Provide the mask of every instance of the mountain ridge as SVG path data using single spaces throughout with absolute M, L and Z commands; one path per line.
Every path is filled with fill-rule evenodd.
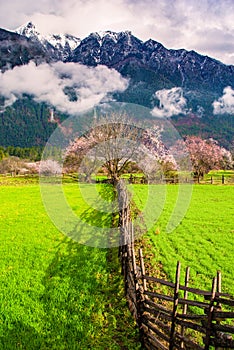
M 182 49 L 175 50 L 166 48 L 160 43 L 150 38 L 145 42 L 132 35 L 131 31 L 125 31 L 117 33 L 112 31 L 97 32 L 93 32 L 83 39 L 72 36 L 64 35 L 50 35 L 44 36 L 37 32 L 35 25 L 30 21 L 26 26 L 20 27 L 16 31 L 26 36 L 33 41 L 38 43 L 42 46 L 41 51 L 45 50 L 46 55 L 52 60 L 61 60 L 64 62 L 78 62 L 85 65 L 94 66 L 101 64 L 117 70 L 124 75 L 128 75 L 124 70 L 129 61 L 134 66 L 142 67 L 164 76 L 171 82 L 171 87 L 175 86 L 179 86 L 186 89 L 195 89 L 199 84 L 199 90 L 203 89 L 210 89 L 221 94 L 225 86 L 230 86 L 234 87 L 234 66 L 225 64 L 206 55 L 202 55 L 193 50 L 189 51 Z
M 28 38 L 37 43 L 50 52 L 51 58 L 64 61 L 78 45 L 80 43 L 80 39 L 76 37 L 69 34 L 57 34 L 43 35 L 37 32 L 35 25 L 31 22 L 26 23 L 28 24 L 19 27 L 13 32 L 15 32 Z
M 224 87 L 231 86 L 234 90 L 234 66 L 225 64 L 208 56 L 202 55 L 193 50 L 189 51 L 182 49 L 168 49 L 158 42 L 152 39 L 145 41 L 140 40 L 129 31 L 125 31 L 117 33 L 112 31 L 94 32 L 82 39 L 69 35 L 52 34 L 44 36 L 39 33 L 33 23 L 29 23 L 17 29 L 18 33 L 0 29 L 0 68 L 2 72 L 11 69 L 15 66 L 27 64 L 30 60 L 34 60 L 37 64 L 44 62 L 51 63 L 59 61 L 66 63 L 73 62 L 92 67 L 103 65 L 116 70 L 124 77 L 129 78 L 129 86 L 124 92 L 112 94 L 116 101 L 135 103 L 151 108 L 159 105 L 159 100 L 155 97 L 155 93 L 160 90 L 178 87 L 183 90 L 183 94 L 187 101 L 187 108 L 188 112 L 186 118 L 182 115 L 172 116 L 172 120 L 183 136 L 187 133 L 200 133 L 205 136 L 217 138 L 223 143 L 230 143 L 234 133 L 232 120 L 228 123 L 222 121 L 222 116 L 213 116 L 213 108 L 212 103 L 222 95 Z M 52 128 L 48 123 L 49 106 L 42 108 L 41 121 L 39 117 L 36 118 L 38 122 L 43 124 L 43 128 Z M 25 121 L 22 110 L 22 103 L 15 102 L 14 108 L 19 110 L 16 117 Z M 0 122 L 0 126 L 6 129 L 6 121 L 4 125 L 4 116 L 11 124 L 10 117 L 6 117 L 10 113 L 10 109 L 3 113 Z M 35 107 L 31 108 L 31 102 L 27 102 L 29 108 L 26 114 L 30 116 Z M 35 141 L 35 137 L 28 135 L 30 146 Z M 39 143 L 43 143 L 46 137 L 42 136 Z M 11 142 L 15 137 L 9 137 L 7 143 Z M 16 144 L 21 142 L 16 134 Z M 0 145 L 5 141 L 0 138 Z M 232 115 L 227 118 L 233 119 Z

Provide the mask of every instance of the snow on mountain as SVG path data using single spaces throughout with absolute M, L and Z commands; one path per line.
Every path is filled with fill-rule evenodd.
M 119 33 L 108 30 L 106 31 L 101 31 L 95 32 L 90 34 L 90 36 L 96 37 L 98 40 L 100 45 L 102 45 L 104 40 L 110 40 L 116 43 L 117 43 L 119 39 L 123 36 L 125 36 L 129 38 L 132 36 L 131 31 L 125 31 L 119 32 Z
M 80 39 L 68 34 L 60 34 L 56 35 L 49 35 L 45 37 L 48 42 L 56 48 L 58 49 L 65 48 L 68 44 L 72 51 L 73 50 L 78 46 L 81 40 Z
M 118 40 L 118 33 L 114 32 L 107 30 L 109 31 L 98 31 L 97 33 L 101 39 L 106 38 L 104 37 L 108 37 L 112 39 L 112 40 L 117 42 Z
M 31 40 L 39 42 L 46 50 L 50 49 L 54 49 L 54 54 L 58 59 L 66 60 L 74 49 L 80 44 L 81 40 L 73 35 L 67 34 L 60 34 L 42 35 L 37 31 L 35 25 L 31 22 L 29 22 L 25 25 L 23 25 L 16 29 L 15 32 L 21 35 L 23 35 L 31 39 Z
M 28 22 L 27 24 L 21 26 L 16 29 L 15 28 L 15 32 L 21 35 L 22 35 L 26 36 L 30 38 L 34 37 L 38 37 L 38 38 L 42 39 L 42 37 L 38 31 L 37 33 L 35 26 L 32 22 Z
M 32 22 L 28 22 L 28 23 L 19 27 L 15 30 L 15 32 L 21 35 L 23 35 L 30 39 L 34 41 L 38 41 L 44 46 L 46 46 L 47 42 L 46 37 L 42 35 L 37 31 L 35 26 Z

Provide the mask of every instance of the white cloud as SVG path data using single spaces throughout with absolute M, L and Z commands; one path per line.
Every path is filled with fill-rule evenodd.
M 27 0 L 12 0 L 7 2 L 0 0 L 0 5 L 5 10 L 0 12 L 0 24 L 6 28 L 13 29 L 26 22 L 32 20 L 43 34 L 67 32 L 82 38 L 94 31 L 107 30 L 121 31 L 130 30 L 143 41 L 151 38 L 157 40 L 169 48 L 184 48 L 190 50 L 194 49 L 201 53 L 209 55 L 229 64 L 234 64 L 234 31 L 233 22 L 234 0 L 117 0 L 108 2 L 104 0 L 63 0 L 59 1 L 51 0 L 42 0 L 35 2 Z
M 6 98 L 5 107 L 11 105 L 24 94 L 29 94 L 38 102 L 45 102 L 55 107 L 59 110 L 70 114 L 74 114 L 85 110 L 92 107 L 100 102 L 109 93 L 116 91 L 123 91 L 127 88 L 128 82 L 117 71 L 108 68 L 104 66 L 90 67 L 85 66 L 78 63 L 67 63 L 57 62 L 49 65 L 45 63 L 37 66 L 32 61 L 27 65 L 17 67 L 0 74 L 0 94 Z M 69 87 L 77 97 L 77 101 L 70 101 L 68 96 L 63 91 Z
M 170 117 L 174 115 L 183 114 L 187 113 L 186 112 L 186 100 L 183 96 L 183 89 L 179 87 L 175 87 L 171 89 L 166 89 L 158 90 L 155 94 L 155 96 L 159 99 L 160 103 L 160 107 L 154 107 L 152 111 L 152 115 L 156 117 Z
M 227 86 L 223 91 L 223 95 L 217 100 L 213 102 L 213 113 L 216 114 L 234 114 L 234 90 L 229 86 Z

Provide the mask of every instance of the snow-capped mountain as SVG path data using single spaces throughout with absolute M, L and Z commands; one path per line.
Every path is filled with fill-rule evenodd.
M 229 86 L 234 90 L 234 66 L 224 64 L 210 57 L 201 55 L 194 51 L 188 51 L 184 49 L 174 50 L 165 48 L 161 43 L 151 39 L 144 42 L 133 35 L 130 31 L 116 32 L 108 31 L 92 33 L 82 40 L 70 35 L 43 35 L 38 32 L 33 23 L 29 22 L 14 32 L 0 29 L 0 70 L 4 72 L 17 66 L 27 64 L 30 60 L 39 64 L 45 61 L 49 63 L 58 61 L 79 63 L 89 66 L 105 65 L 118 71 L 123 77 L 127 77 L 129 82 L 128 88 L 122 92 L 116 92 L 113 96 L 117 101 L 135 103 L 151 108 L 157 107 L 156 92 L 180 87 L 187 102 L 187 111 L 191 111 L 186 115 L 172 116 L 173 121 L 177 126 L 179 131 L 183 134 L 197 134 L 202 135 L 206 138 L 212 137 L 219 140 L 226 146 L 232 142 L 234 116 L 213 115 L 212 103 L 222 96 L 224 88 Z M 33 119 L 35 115 L 34 111 L 38 108 L 36 120 L 37 129 L 41 128 L 40 136 L 36 134 L 36 127 L 34 133 L 28 135 L 26 127 L 24 138 L 25 142 L 24 146 L 31 145 L 37 142 L 42 145 L 46 138 L 47 129 L 52 126 L 47 126 L 48 118 L 43 105 L 35 106 L 32 101 L 22 101 L 18 100 L 13 109 L 6 112 L 0 119 L 0 144 L 10 144 L 15 145 L 22 144 L 18 130 L 14 125 L 25 124 L 26 115 Z
M 36 39 L 40 41 L 44 41 L 45 38 L 38 32 L 37 31 L 35 26 L 32 22 L 28 22 L 28 23 L 19 27 L 15 30 L 15 32 L 21 35 L 23 35 L 27 37 L 32 39 Z
M 21 26 L 14 31 L 21 35 L 25 36 L 35 42 L 42 45 L 45 50 L 48 51 L 52 58 L 57 59 L 64 61 L 69 57 L 74 49 L 79 45 L 81 40 L 78 38 L 69 34 L 59 34 L 43 35 L 38 32 L 35 26 L 32 22 L 29 22 L 25 25 Z
M 140 40 L 134 36 L 128 31 L 117 33 L 108 31 L 103 33 L 92 33 L 80 42 L 79 46 L 74 50 L 69 58 L 69 61 L 82 63 L 86 65 L 95 66 L 99 64 L 105 65 L 116 69 L 126 76 L 126 69 L 130 66 L 139 69 L 151 70 L 152 76 L 156 74 L 161 82 L 163 77 L 170 86 L 180 86 L 184 88 L 193 89 L 195 85 L 200 88 L 206 88 L 214 89 L 218 92 L 222 91 L 225 84 L 227 85 L 234 86 L 234 66 L 228 66 L 218 61 L 207 56 L 200 55 L 194 51 L 188 51 L 184 49 L 177 50 L 167 49 L 161 44 L 151 39 L 145 42 Z
M 174 86 L 180 86 L 186 89 L 194 90 L 209 89 L 213 92 L 221 93 L 225 86 L 234 86 L 234 66 L 228 66 L 218 61 L 207 56 L 200 55 L 194 51 L 188 51 L 183 49 L 177 50 L 167 49 L 160 43 L 151 39 L 144 42 L 134 36 L 130 31 L 126 31 L 117 33 L 112 31 L 94 32 L 82 40 L 69 34 L 47 35 L 40 34 L 33 23 L 31 22 L 18 28 L 15 32 L 28 38 L 31 43 L 35 43 L 37 49 L 43 52 L 47 60 L 61 60 L 64 62 L 78 62 L 85 65 L 94 66 L 101 64 L 115 69 L 125 76 L 132 75 L 133 70 L 143 76 L 139 79 L 144 82 L 147 76 L 147 84 L 153 80 L 152 87 L 155 91 L 162 88 L 171 88 Z M 130 77 L 134 80 L 138 80 L 137 75 Z M 151 77 L 145 72 L 151 72 Z
M 66 46 L 69 46 L 70 50 L 73 51 L 79 45 L 81 40 L 80 39 L 68 34 L 59 34 L 57 35 L 49 35 L 45 37 L 48 42 L 56 48 L 60 50 L 66 48 Z
M 32 60 L 38 64 L 42 62 L 48 62 L 52 59 L 49 54 L 43 47 L 41 44 L 38 44 L 33 41 L 25 36 L 23 36 L 14 32 L 8 31 L 4 29 L 0 29 L 0 70 L 3 72 L 10 69 L 14 68 L 16 66 L 23 65 L 28 63 Z
M 180 87 L 184 89 L 186 96 L 192 104 L 203 106 L 203 101 L 197 102 L 199 98 L 203 99 L 206 90 L 206 99 L 215 100 L 223 91 L 226 86 L 234 87 L 234 66 L 228 66 L 210 57 L 201 55 L 194 51 L 188 51 L 184 49 L 174 50 L 165 48 L 161 43 L 151 39 L 144 42 L 133 35 L 130 31 L 126 31 L 117 33 L 112 31 L 94 32 L 82 40 L 74 36 L 66 34 L 50 35 L 43 35 L 39 33 L 33 23 L 29 22 L 15 31 L 18 35 L 2 30 L 2 40 L 0 36 L 0 48 L 3 47 L 2 52 L 12 52 L 12 55 L 8 55 L 4 61 L 0 61 L 0 68 L 4 70 L 15 65 L 24 64 L 32 59 L 50 62 L 52 61 L 75 62 L 90 66 L 104 65 L 117 70 L 124 76 L 130 78 L 130 84 L 127 92 L 129 101 L 149 106 L 153 95 L 156 91 L 164 88 L 169 89 L 175 87 Z M 9 45 L 14 45 L 14 49 L 9 49 Z M 141 93 L 137 93 L 140 83 Z M 8 40 L 4 40 L 7 32 Z M 14 51 L 17 45 L 18 50 Z

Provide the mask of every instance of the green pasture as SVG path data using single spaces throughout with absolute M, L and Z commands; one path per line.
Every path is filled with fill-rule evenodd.
M 46 349 L 66 350 L 75 349 L 139 349 L 137 330 L 125 302 L 122 277 L 119 270 L 115 250 L 88 247 L 72 241 L 57 230 L 48 217 L 42 204 L 39 186 L 33 183 L 25 184 L 10 178 L 10 184 L 0 186 L 0 311 L 0 349 L 8 350 L 21 349 L 27 350 Z M 84 210 L 90 210 L 82 199 L 81 194 L 76 184 L 68 184 L 64 186 L 72 207 L 80 216 Z M 110 223 L 111 217 L 109 213 L 89 212 L 89 217 L 97 220 L 100 225 Z M 112 262 L 108 262 L 110 252 L 113 257 Z
M 136 327 L 126 305 L 122 277 L 119 270 L 117 258 L 117 249 L 92 248 L 73 241 L 59 232 L 48 217 L 41 200 L 40 189 L 35 178 L 2 178 L 0 180 L 0 237 L 1 241 L 0 250 L 0 349 L 12 350 L 17 349 L 31 350 L 58 349 L 140 349 Z M 144 255 L 150 258 L 146 263 L 156 267 L 160 275 L 167 275 L 168 279 L 173 280 L 177 261 L 181 260 L 183 273 L 188 264 L 191 268 L 191 286 L 207 289 L 211 288 L 211 281 L 217 270 L 222 270 L 222 290 L 234 294 L 233 244 L 234 224 L 234 185 L 192 185 L 192 193 L 188 209 L 183 218 L 172 232 L 167 232 L 166 228 L 178 198 L 178 189 L 185 185 L 131 185 L 133 196 L 135 217 L 141 216 L 140 211 L 145 208 L 145 219 L 149 224 L 148 232 L 144 233 L 142 243 L 146 237 L 147 244 L 143 247 Z M 90 224 L 109 228 L 112 224 L 112 215 L 102 209 L 106 199 L 111 200 L 113 195 L 109 185 L 81 184 L 75 183 L 64 183 L 63 188 L 67 201 L 74 212 Z M 139 226 L 144 231 L 145 225 L 144 220 L 139 220 Z M 150 221 L 156 218 L 156 224 Z M 93 209 L 94 203 L 97 208 Z
M 157 211 L 159 216 L 156 223 L 148 231 L 144 236 L 150 241 L 150 246 L 145 248 L 145 255 L 150 254 L 150 265 L 160 265 L 170 280 L 174 280 L 176 265 L 179 259 L 182 264 L 182 270 L 185 271 L 186 266 L 191 266 L 191 278 L 190 285 L 200 288 L 211 289 L 212 279 L 216 274 L 217 269 L 222 271 L 222 286 L 223 290 L 234 295 L 234 269 L 233 269 L 234 257 L 234 186 L 223 185 L 219 186 L 215 185 L 194 185 L 189 207 L 183 219 L 171 233 L 165 231 L 172 212 L 177 200 L 179 186 L 175 185 L 151 185 L 148 187 L 144 185 L 133 185 L 134 194 L 133 199 L 137 207 L 143 209 L 151 191 L 154 193 L 154 200 L 148 211 L 149 216 L 153 216 Z

